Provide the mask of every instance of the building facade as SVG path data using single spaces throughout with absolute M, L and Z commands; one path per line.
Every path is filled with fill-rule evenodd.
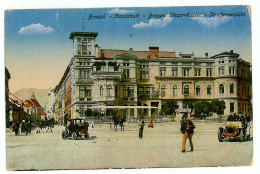
M 251 112 L 251 94 L 252 85 L 250 63 L 246 62 L 240 58 L 238 54 L 232 51 L 223 53 L 210 57 L 206 52 L 204 57 L 195 57 L 194 54 L 183 54 L 181 53 L 177 56 L 175 52 L 160 51 L 158 47 L 149 47 L 149 51 L 135 51 L 131 48 L 126 50 L 101 49 L 95 42 L 98 33 L 88 32 L 72 32 L 69 38 L 73 40 L 73 56 L 60 82 L 54 89 L 55 97 L 55 101 L 53 106 L 56 118 L 62 118 L 65 124 L 72 118 L 85 117 L 84 111 L 88 109 L 100 107 L 99 111 L 109 106 L 133 106 L 120 111 L 124 116 L 129 117 L 136 118 L 138 114 L 138 110 L 136 106 L 145 106 L 144 113 L 149 116 L 160 113 L 162 102 L 169 100 L 175 100 L 179 108 L 183 108 L 183 102 L 188 101 L 194 102 L 204 100 L 211 101 L 215 99 L 224 100 L 226 105 L 225 115 L 236 112 L 240 112 L 246 114 Z

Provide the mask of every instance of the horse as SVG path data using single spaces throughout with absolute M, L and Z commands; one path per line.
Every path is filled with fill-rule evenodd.
M 38 121 L 37 125 L 38 127 L 37 131 L 36 132 L 36 133 L 40 133 L 42 131 L 44 133 L 43 129 L 46 129 L 47 127 L 46 134 L 50 129 L 51 133 L 53 132 L 52 129 L 54 126 L 54 119 L 53 118 L 48 120 L 43 121 L 43 120 Z

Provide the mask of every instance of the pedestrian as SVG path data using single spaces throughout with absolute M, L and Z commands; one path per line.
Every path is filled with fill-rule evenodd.
M 120 122 L 121 131 L 124 131 L 124 124 L 125 120 L 126 119 L 122 118 L 121 117 Z
M 140 117 L 138 121 L 139 131 L 139 138 L 142 139 L 143 137 L 143 133 L 144 125 L 145 125 L 143 117 Z
M 147 126 L 153 128 L 153 124 L 152 120 L 150 120 L 150 124 Z
M 186 150 L 186 142 L 187 138 L 189 139 L 191 150 L 192 151 L 194 150 L 193 146 L 192 137 L 194 132 L 195 126 L 192 122 L 192 121 L 187 118 L 187 114 L 186 114 L 182 117 L 181 126 L 181 131 L 183 135 L 182 144 L 182 152 L 185 152 Z
M 246 132 L 245 119 L 241 112 L 240 112 L 238 116 L 237 122 L 238 121 L 239 121 L 243 124 L 242 125 L 243 136 L 245 136 Z
M 94 124 L 93 120 L 91 124 L 92 128 L 94 128 Z

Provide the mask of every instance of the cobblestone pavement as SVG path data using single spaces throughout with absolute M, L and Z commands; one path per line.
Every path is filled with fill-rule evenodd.
M 120 132 L 120 126 L 117 132 L 110 128 L 109 124 L 96 124 L 94 128 L 89 128 L 91 140 L 62 140 L 61 135 L 63 127 L 56 126 L 53 133 L 46 133 L 36 134 L 36 130 L 33 130 L 31 135 L 27 136 L 23 134 L 17 137 L 8 129 L 6 129 L 6 134 L 7 170 L 27 170 L 32 169 L 36 170 L 59 169 L 82 169 L 105 168 L 139 168 L 162 167 L 181 167 L 204 166 L 230 166 L 251 165 L 253 156 L 253 141 L 241 142 L 218 142 L 217 135 L 218 128 L 225 124 L 214 122 L 195 122 L 196 128 L 193 138 L 194 146 L 194 151 L 190 153 L 189 143 L 187 140 L 187 153 L 181 153 L 181 147 L 182 135 L 180 131 L 179 123 L 175 122 L 169 123 L 155 123 L 153 128 L 148 128 L 146 123 L 144 131 L 144 139 L 138 139 L 138 127 L 136 123 L 125 124 L 125 130 Z

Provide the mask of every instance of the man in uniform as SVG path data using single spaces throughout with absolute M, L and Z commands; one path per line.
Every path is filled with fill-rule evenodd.
M 193 147 L 192 136 L 194 132 L 195 126 L 192 122 L 191 120 L 187 119 L 187 114 L 186 114 L 182 117 L 181 126 L 181 131 L 183 135 L 182 144 L 182 152 L 185 152 L 186 146 L 186 141 L 188 137 L 190 143 L 191 149 L 191 151 L 193 151 Z

